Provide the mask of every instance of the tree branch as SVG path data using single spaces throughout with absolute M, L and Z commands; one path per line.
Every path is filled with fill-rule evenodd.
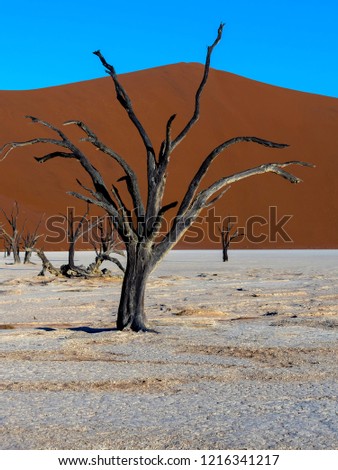
M 118 211 L 122 213 L 123 222 L 129 233 L 133 233 L 135 235 L 133 236 L 138 236 L 137 229 L 137 227 L 135 231 L 132 225 L 132 218 L 131 213 L 127 208 L 124 203 L 121 197 L 117 187 L 113 185 L 112 188 L 112 192 L 115 198 L 118 202 Z
M 207 54 L 204 68 L 204 72 L 203 77 L 195 96 L 195 106 L 193 114 L 191 118 L 184 128 L 177 137 L 173 140 L 171 147 L 172 150 L 184 139 L 190 130 L 199 118 L 200 110 L 200 98 L 207 81 L 209 73 L 211 56 L 214 49 L 220 41 L 222 37 L 223 28 L 225 24 L 221 23 L 218 29 L 218 33 L 216 38 L 213 44 L 207 48 Z
M 41 125 L 50 129 L 56 133 L 61 137 L 62 141 L 71 143 L 70 142 L 67 137 L 61 130 L 50 123 L 46 121 L 40 119 L 36 117 L 30 115 L 26 115 L 25 117 L 33 122 Z
M 159 154 L 159 163 L 162 168 L 162 172 L 166 170 L 167 165 L 168 165 L 171 152 L 171 146 L 172 142 L 171 137 L 172 124 L 175 118 L 176 118 L 176 114 L 173 114 L 169 119 L 166 126 L 166 137 L 164 141 L 162 142 L 161 147 Z
M 282 168 L 292 165 L 296 165 L 308 167 L 315 167 L 311 163 L 299 161 L 280 162 L 263 164 L 259 166 L 228 176 L 222 178 L 214 183 L 206 189 L 201 191 L 196 197 L 191 207 L 191 211 L 199 210 L 205 206 L 209 198 L 218 191 L 231 184 L 241 180 L 256 175 L 267 173 L 274 173 L 286 179 L 293 184 L 300 183 L 301 179 L 286 171 Z
M 45 157 L 38 159 L 38 163 L 43 163 L 48 160 L 58 157 L 62 157 L 73 158 L 79 161 L 81 165 L 90 176 L 97 193 L 100 194 L 100 199 L 104 198 L 107 203 L 113 205 L 114 204 L 106 187 L 101 174 L 89 161 L 86 157 L 68 138 L 61 130 L 47 122 L 31 116 L 26 116 L 34 122 L 46 127 L 52 130 L 60 136 L 62 140 L 60 141 L 56 141 L 58 146 L 59 145 L 71 151 L 70 153 L 56 152 L 53 154 L 49 154 Z M 46 143 L 55 143 L 55 140 L 51 139 L 44 139 Z
M 118 266 L 120 270 L 124 273 L 125 271 L 125 269 L 121 263 L 118 259 L 109 255 L 105 253 L 97 255 L 98 259 L 103 260 L 101 261 L 106 260 L 112 262 Z
M 70 195 L 88 203 L 93 204 L 102 208 L 109 214 L 111 215 L 114 221 L 114 225 L 120 236 L 126 244 L 130 238 L 135 238 L 135 233 L 131 230 L 126 230 L 126 227 L 124 226 L 123 219 L 120 213 L 114 207 L 96 199 L 94 199 L 80 193 L 71 191 L 66 193 Z
M 6 144 L 0 149 L 0 154 L 6 147 L 10 147 L 3 158 L 7 156 L 10 151 L 17 147 L 22 147 L 38 143 L 50 144 L 60 146 L 70 151 L 71 152 L 53 152 L 41 157 L 35 158 L 39 163 L 43 163 L 54 158 L 60 157 L 65 158 L 72 158 L 76 159 L 90 176 L 96 191 L 97 197 L 100 199 L 94 203 L 106 208 L 110 206 L 110 213 L 112 213 L 115 205 L 100 173 L 90 162 L 87 158 L 68 138 L 61 130 L 47 122 L 31 116 L 26 116 L 33 121 L 32 122 L 37 123 L 52 130 L 60 136 L 61 140 L 46 138 L 40 138 L 22 142 L 14 142 Z
M 312 164 L 300 161 L 288 161 L 290 162 L 264 164 L 220 179 L 206 189 L 201 191 L 195 198 L 187 210 L 182 214 L 178 214 L 171 229 L 166 236 L 156 247 L 157 255 L 159 260 L 175 245 L 199 214 L 203 208 L 207 207 L 211 203 L 219 199 L 219 196 L 210 202 L 209 200 L 214 194 L 233 183 L 247 178 L 256 175 L 267 173 L 274 173 L 286 179 L 292 183 L 300 183 L 301 179 L 283 169 L 290 165 L 296 165 L 308 167 L 315 167 Z M 223 195 L 225 191 L 220 194 Z
M 173 202 L 166 205 L 161 208 L 159 212 L 159 216 L 163 216 L 165 212 L 166 212 L 171 209 L 176 207 L 178 205 L 178 201 L 173 201 Z
M 118 100 L 127 113 L 130 119 L 136 128 L 138 132 L 141 137 L 147 152 L 148 171 L 148 175 L 149 181 L 152 174 L 156 170 L 156 165 L 155 154 L 153 146 L 150 139 L 141 123 L 137 117 L 133 109 L 131 101 L 128 95 L 123 87 L 119 81 L 115 70 L 113 66 L 109 64 L 99 50 L 93 52 L 100 60 L 102 64 L 106 69 L 107 73 L 110 75 L 113 80 L 115 86 L 116 94 Z
M 288 144 L 282 144 L 259 138 L 250 136 L 240 136 L 228 140 L 213 149 L 211 153 L 207 156 L 201 165 L 199 169 L 193 178 L 182 201 L 181 205 L 177 213 L 182 216 L 189 207 L 192 201 L 197 189 L 206 173 L 213 162 L 225 149 L 235 144 L 242 142 L 251 142 L 267 147 L 273 148 L 280 149 L 288 147 Z
M 132 198 L 134 206 L 135 212 L 139 218 L 144 216 L 144 208 L 143 203 L 140 192 L 137 175 L 124 159 L 114 151 L 101 142 L 94 132 L 85 124 L 81 121 L 75 120 L 71 120 L 64 123 L 64 125 L 70 125 L 75 124 L 80 128 L 87 134 L 88 138 L 83 140 L 91 142 L 94 146 L 107 155 L 113 158 L 122 168 L 125 171 L 128 190 Z
M 229 186 L 227 187 L 217 195 L 217 196 L 207 203 L 206 202 L 205 208 L 210 207 L 216 204 L 224 195 L 229 189 L 230 191 L 231 186 Z
M 1 161 L 5 160 L 10 152 L 16 148 L 23 147 L 40 143 L 45 143 L 64 147 L 63 142 L 59 140 L 54 139 L 40 138 L 35 138 L 37 139 L 32 139 L 27 141 L 17 142 L 12 142 L 4 144 L 0 149 L 0 156 L 4 151 L 8 146 L 8 148 L 3 155 L 0 160 Z
M 166 181 L 166 172 L 169 162 L 171 153 L 176 146 L 183 140 L 198 119 L 200 111 L 200 98 L 207 81 L 209 72 L 211 55 L 213 50 L 221 39 L 224 24 L 221 24 L 219 28 L 217 37 L 212 45 L 208 47 L 207 55 L 205 64 L 203 77 L 195 96 L 195 109 L 192 117 L 179 135 L 172 142 L 171 133 L 172 124 L 176 116 L 175 114 L 170 117 L 167 123 L 166 130 L 166 139 L 162 143 L 159 156 L 158 168 L 149 177 L 148 173 L 148 200 L 146 216 L 146 220 L 152 220 L 160 217 L 159 212 L 160 211 L 164 193 Z M 157 232 L 157 225 L 153 223 L 154 230 L 146 231 L 146 236 L 153 239 Z
M 89 232 L 94 228 L 100 223 L 101 217 L 94 221 L 86 224 L 86 226 L 84 225 L 87 220 L 87 216 L 89 215 L 89 202 L 87 202 L 87 206 L 86 211 L 78 222 L 78 223 L 76 228 L 74 232 L 74 214 L 72 209 L 69 215 L 64 215 L 68 223 L 68 235 L 71 242 L 76 243 L 79 238 Z
M 71 158 L 76 159 L 76 156 L 72 153 L 66 152 L 56 151 L 45 155 L 42 157 L 34 157 L 37 162 L 40 163 L 44 163 L 47 161 L 57 157 L 66 158 Z

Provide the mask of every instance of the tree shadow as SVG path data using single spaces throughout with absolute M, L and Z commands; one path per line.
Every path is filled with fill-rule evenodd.
M 110 328 L 96 328 L 85 326 L 81 326 L 79 327 L 64 328 L 71 331 L 75 331 L 84 332 L 90 334 L 96 334 L 105 332 L 109 332 L 118 331 L 116 327 Z M 57 328 L 47 327 L 37 327 L 36 330 L 41 330 L 49 332 L 52 331 L 57 331 Z
M 71 331 L 79 331 L 84 332 L 90 334 L 95 334 L 99 333 L 108 332 L 118 331 L 119 330 L 115 327 L 109 328 L 96 328 L 85 326 L 81 326 L 83 327 L 77 327 L 67 328 Z
M 48 327 L 38 327 L 34 329 L 39 330 L 41 330 L 49 332 L 52 331 L 56 331 L 56 328 Z

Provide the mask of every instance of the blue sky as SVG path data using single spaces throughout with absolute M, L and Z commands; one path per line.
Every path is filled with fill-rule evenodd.
M 338 97 L 338 0 L 205 0 L 134 1 L 96 0 L 0 0 L 1 10 L 0 46 L 1 58 L 0 89 L 32 89 L 80 81 L 105 76 L 104 71 L 98 60 L 91 52 L 100 48 L 108 61 L 114 65 L 119 74 L 179 62 L 204 62 L 206 46 L 212 42 L 221 21 L 226 23 L 223 39 L 215 51 L 212 61 L 212 67 L 271 84 L 302 91 Z

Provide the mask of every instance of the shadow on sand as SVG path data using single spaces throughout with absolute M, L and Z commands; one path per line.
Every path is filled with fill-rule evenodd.
M 87 326 L 79 326 L 81 327 L 77 327 L 65 328 L 71 331 L 75 331 L 84 332 L 90 334 L 95 334 L 99 333 L 108 332 L 118 331 L 117 328 L 95 328 Z M 39 327 L 35 329 L 37 330 L 50 331 L 56 331 L 57 329 L 58 328 L 46 327 Z

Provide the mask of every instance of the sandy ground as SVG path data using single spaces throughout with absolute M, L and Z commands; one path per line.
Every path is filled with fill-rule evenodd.
M 222 263 L 220 251 L 173 251 L 152 276 L 148 286 L 146 304 L 149 322 L 160 334 L 121 332 L 114 330 L 121 280 L 71 280 L 37 277 L 40 266 L 9 266 L 4 258 L 0 260 L 1 449 L 338 449 L 338 250 L 308 251 L 231 251 L 229 263 Z M 49 256 L 57 266 L 64 258 L 64 253 L 54 253 Z M 88 253 L 77 254 L 80 262 L 90 258 Z

